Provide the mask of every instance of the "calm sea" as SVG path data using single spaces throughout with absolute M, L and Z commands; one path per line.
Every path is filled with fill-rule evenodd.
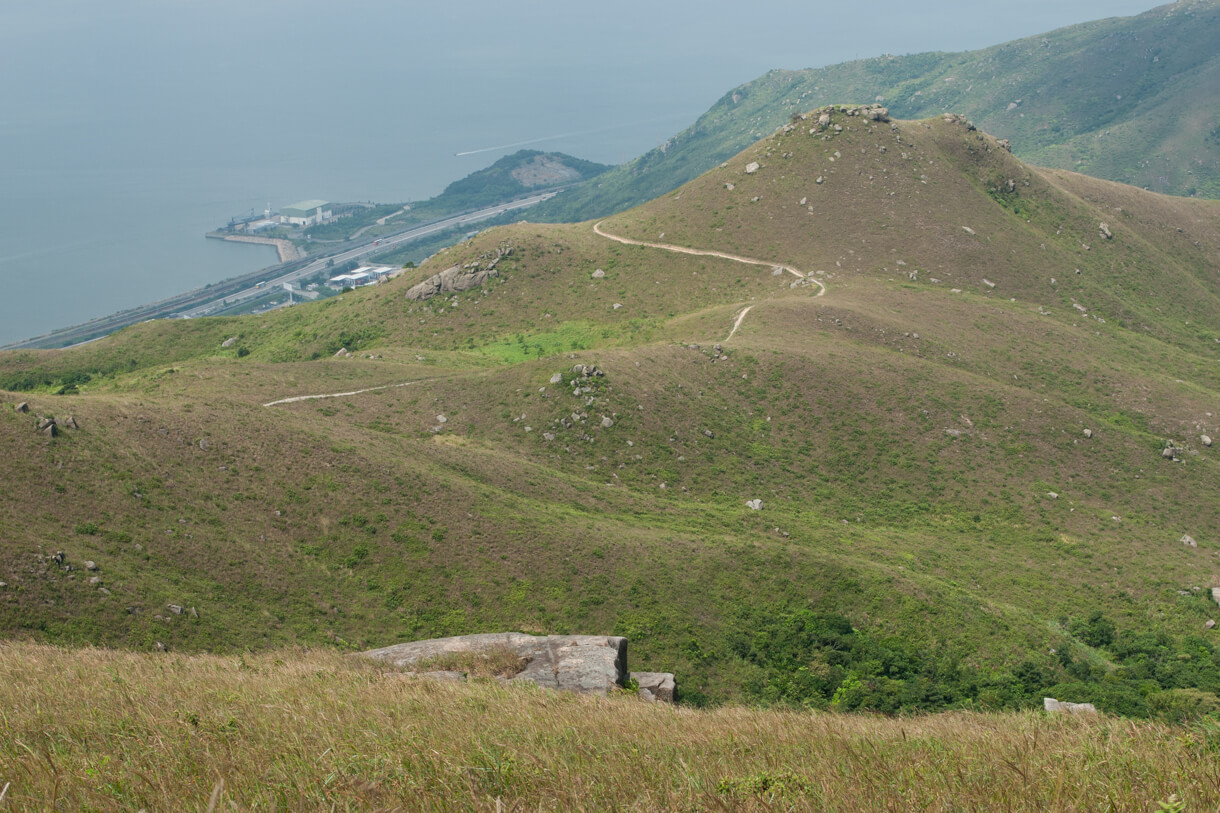
M 982 8 L 973 0 L 945 0 L 942 16 L 892 0 L 855 4 L 768 0 L 745 4 L 628 0 L 614 4 L 545 0 L 418 3 L 411 0 L 351 0 L 344 2 L 265 0 L 40 0 L 35 4 L 0 0 L 0 344 L 121 310 L 270 264 L 276 259 L 271 248 L 206 241 L 202 235 L 235 215 L 304 199 L 398 201 L 428 198 L 450 182 L 490 163 L 521 142 L 613 164 L 647 151 L 686 125 L 730 88 L 775 67 L 807 67 L 880 53 L 976 47 L 1104 14 L 1132 13 L 1151 6 L 1146 0 L 1018 3 L 1022 10 Z

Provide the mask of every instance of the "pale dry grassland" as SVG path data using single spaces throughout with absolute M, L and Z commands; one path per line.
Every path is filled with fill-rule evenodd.
M 0 645 L 0 787 L 7 786 L 0 810 L 849 810 L 1154 810 L 1175 794 L 1193 811 L 1220 809 L 1220 773 L 1215 740 L 1205 728 L 1184 729 L 1118 719 L 1051 718 L 1039 713 L 995 715 L 949 713 L 905 719 L 733 708 L 703 711 L 649 704 L 632 697 L 589 698 L 485 682 L 446 684 L 412 680 L 389 669 L 332 653 L 297 650 L 239 656 L 154 655 L 24 644 Z

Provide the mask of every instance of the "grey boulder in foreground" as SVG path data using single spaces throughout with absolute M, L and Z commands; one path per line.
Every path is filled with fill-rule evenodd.
M 1044 697 L 1043 701 L 1044 705 L 1044 710 L 1050 713 L 1094 714 L 1098 712 L 1092 703 L 1076 703 L 1061 701 L 1054 698 Z
M 478 653 L 499 648 L 511 649 L 526 661 L 524 669 L 508 682 L 532 682 L 542 687 L 579 693 L 605 695 L 611 690 L 624 688 L 630 678 L 636 680 L 644 699 L 672 702 L 674 697 L 674 676 L 669 673 L 629 673 L 627 667 L 627 638 L 614 636 L 563 635 L 539 636 L 510 632 L 480 634 L 402 643 L 361 653 L 366 657 L 387 662 L 404 669 L 446 655 L 456 653 Z

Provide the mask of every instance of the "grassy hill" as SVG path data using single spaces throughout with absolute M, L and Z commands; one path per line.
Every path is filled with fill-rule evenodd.
M 508 225 L 478 235 L 390 283 L 259 317 L 144 324 L 80 349 L 0 354 L 5 403 L 29 402 L 31 415 L 0 409 L 0 452 L 7 462 L 0 520 L 0 630 L 41 641 L 194 651 L 305 645 L 360 649 L 407 639 L 501 629 L 622 634 L 631 638 L 633 668 L 675 671 L 687 702 L 743 701 L 852 709 L 1026 708 L 1048 694 L 1138 716 L 1212 707 L 1220 690 L 1220 656 L 1206 624 L 1219 610 L 1209 596 L 1220 551 L 1220 471 L 1204 435 L 1217 437 L 1220 203 L 1167 197 L 1063 171 L 1036 170 L 954 115 L 913 122 L 872 121 L 866 109 L 817 110 L 665 197 L 607 220 L 600 229 L 619 238 L 758 259 L 762 265 L 610 240 L 585 225 Z M 450 266 L 487 269 L 496 273 L 475 288 L 416 302 L 403 296 L 412 285 Z M 51 439 L 34 431 L 33 414 L 73 416 L 79 426 Z
M 1220 117 L 1216 114 L 1220 61 L 1213 44 L 1220 38 L 1220 4 L 1215 0 L 1182 0 L 1131 18 L 1113 18 L 1074 26 L 977 51 L 878 57 L 797 72 L 776 70 L 729 92 L 695 123 L 657 149 L 559 197 L 531 213 L 534 219 L 576 220 L 607 215 L 662 195 L 722 162 L 756 140 L 787 123 L 791 115 L 820 105 L 881 99 L 898 118 L 918 119 L 950 112 L 964 114 L 995 137 L 1010 139 L 1018 157 L 1039 165 L 1070 170 L 1175 195 L 1220 198 Z

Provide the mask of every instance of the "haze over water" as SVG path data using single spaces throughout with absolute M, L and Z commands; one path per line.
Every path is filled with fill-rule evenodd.
M 748 4 L 625 1 L 610 5 L 539 0 L 429 4 L 392 0 L 354 0 L 348 3 L 215 0 L 42 0 L 0 7 L 0 344 L 114 312 L 271 264 L 273 249 L 207 240 L 202 235 L 235 215 L 308 198 L 391 202 L 423 199 L 513 149 L 521 142 L 606 163 L 628 161 L 686 126 L 728 90 L 773 68 L 803 68 L 889 53 L 976 48 L 1103 16 L 1136 14 L 1154 5 L 1147 0 L 912 3 L 882 0 L 846 4 L 803 0 L 761 0 Z

